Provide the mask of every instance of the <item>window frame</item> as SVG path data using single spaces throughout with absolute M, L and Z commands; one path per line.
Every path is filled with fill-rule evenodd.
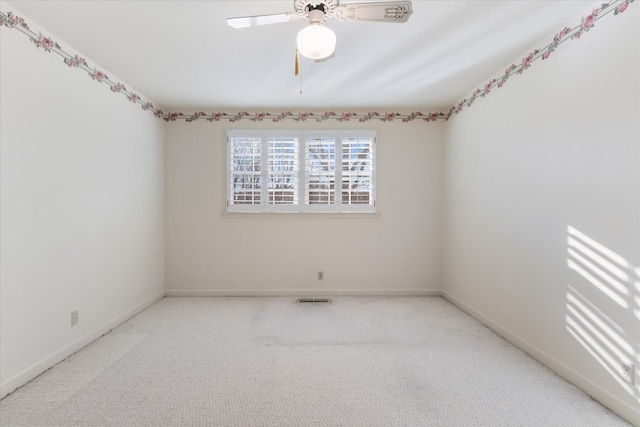
M 374 214 L 378 211 L 376 206 L 377 144 L 377 130 L 256 130 L 226 129 L 225 134 L 225 177 L 224 181 L 225 191 L 225 214 L 240 213 L 341 213 L 363 213 Z M 260 202 L 253 204 L 232 204 L 234 193 L 232 175 L 232 147 L 231 143 L 233 138 L 260 138 L 261 143 L 260 162 L 261 167 Z M 268 203 L 269 190 L 269 140 L 276 138 L 296 138 L 298 159 L 297 164 L 297 204 L 290 204 Z M 308 187 L 307 156 L 308 140 L 313 138 L 333 138 L 335 142 L 335 153 L 334 157 L 335 167 L 333 174 L 334 203 L 322 204 L 308 203 L 307 196 Z M 370 139 L 370 152 L 367 157 L 369 168 L 366 174 L 370 183 L 369 196 L 371 201 L 366 204 L 343 204 L 343 141 L 355 138 Z

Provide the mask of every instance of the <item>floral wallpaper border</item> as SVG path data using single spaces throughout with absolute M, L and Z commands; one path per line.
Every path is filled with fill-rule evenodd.
M 464 99 L 444 112 L 381 113 L 375 112 L 362 113 L 352 112 L 336 113 L 332 111 L 322 113 L 312 112 L 283 112 L 279 113 L 261 112 L 241 112 L 234 114 L 223 112 L 206 113 L 202 111 L 188 114 L 180 112 L 166 112 L 141 97 L 122 83 L 110 79 L 104 71 L 89 65 L 85 59 L 64 49 L 51 38 L 32 31 L 24 19 L 10 12 L 5 13 L 0 10 L 0 27 L 18 30 L 30 39 L 38 49 L 59 55 L 68 67 L 82 69 L 95 81 L 106 84 L 112 92 L 121 94 L 131 102 L 139 104 L 143 110 L 147 110 L 167 122 L 182 120 L 189 122 L 204 120 L 211 122 L 226 120 L 230 122 L 248 121 L 257 122 L 268 120 L 275 122 L 293 121 L 298 122 L 312 121 L 321 122 L 331 120 L 342 122 L 352 121 L 367 122 L 374 120 L 385 122 L 400 120 L 405 123 L 415 121 L 429 122 L 449 119 L 463 110 L 473 105 L 475 101 L 488 95 L 493 89 L 502 87 L 512 76 L 521 74 L 532 66 L 534 61 L 547 59 L 560 45 L 569 40 L 580 39 L 583 34 L 591 30 L 598 20 L 609 14 L 617 15 L 624 12 L 634 0 L 615 0 L 599 5 L 588 15 L 582 18 L 580 23 L 571 28 L 566 26 L 556 34 L 552 42 L 544 47 L 533 51 L 522 58 L 521 62 L 510 65 L 501 76 L 494 78 L 475 90 L 468 99 Z

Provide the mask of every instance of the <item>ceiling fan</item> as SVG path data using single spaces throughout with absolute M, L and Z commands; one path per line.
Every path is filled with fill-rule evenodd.
M 294 12 L 288 12 L 276 14 L 228 18 L 226 23 L 234 28 L 244 28 L 284 22 L 292 22 L 305 17 L 308 24 L 298 33 L 296 41 L 299 53 L 305 57 L 317 60 L 323 60 L 331 58 L 335 50 L 336 40 L 335 34 L 325 23 L 326 18 L 333 17 L 339 21 L 364 21 L 402 23 L 407 22 L 412 12 L 411 1 L 399 1 L 347 4 L 341 5 L 338 0 L 294 0 Z

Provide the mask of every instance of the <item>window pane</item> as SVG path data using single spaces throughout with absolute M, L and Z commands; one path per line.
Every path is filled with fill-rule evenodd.
M 305 204 L 309 205 L 318 204 L 335 204 L 335 183 L 336 161 L 336 142 L 334 137 L 326 137 L 324 138 L 307 138 L 305 146 L 305 170 L 307 178 L 305 192 Z
M 298 162 L 298 142 L 297 138 L 268 138 L 268 204 L 298 204 L 298 175 L 299 171 Z
M 231 193 L 230 204 L 260 204 L 261 200 L 262 177 L 261 176 L 261 150 L 262 152 L 261 138 L 257 137 L 253 138 L 232 138 L 230 141 L 230 151 Z
M 352 130 L 228 130 L 227 135 L 227 212 L 375 212 L 376 166 L 376 132 Z
M 350 205 L 359 204 L 368 205 L 373 203 L 373 142 L 373 138 L 346 138 L 342 140 L 342 173 L 341 200 L 343 205 Z

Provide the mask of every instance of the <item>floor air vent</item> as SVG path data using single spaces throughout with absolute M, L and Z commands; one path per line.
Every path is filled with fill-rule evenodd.
M 297 300 L 298 303 L 330 303 L 331 301 L 330 299 L 324 298 L 302 298 Z

